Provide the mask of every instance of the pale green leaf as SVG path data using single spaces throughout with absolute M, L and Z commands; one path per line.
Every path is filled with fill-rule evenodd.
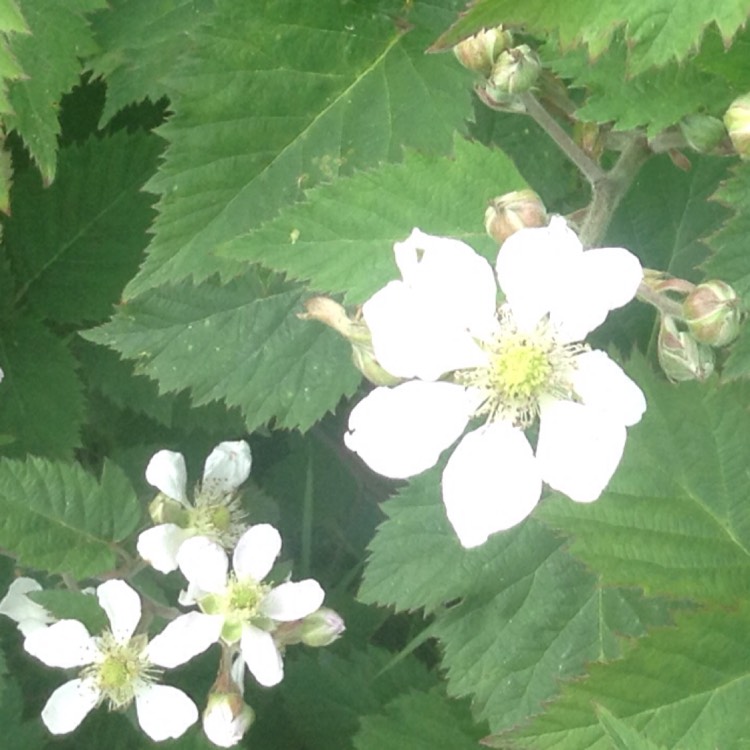
M 743 392 L 733 388 L 686 383 L 676 386 L 655 377 L 643 363 L 636 363 L 630 373 L 646 395 L 648 408 L 640 424 L 630 428 L 623 460 L 604 494 L 595 504 L 576 504 L 563 497 L 545 502 L 539 514 L 543 520 L 573 536 L 571 550 L 599 573 L 607 584 L 640 586 L 648 593 L 707 601 L 734 602 L 750 593 L 750 511 L 746 499 L 750 491 L 747 451 L 750 444 L 750 421 Z
M 5 225 L 6 246 L 18 287 L 15 298 L 15 305 L 28 304 L 40 317 L 75 324 L 101 322 L 109 316 L 126 282 L 136 271 L 147 240 L 146 232 L 153 217 L 152 198 L 139 190 L 153 171 L 163 143 L 158 138 L 143 134 L 129 135 L 121 131 L 110 137 L 102 139 L 92 138 L 81 146 L 69 146 L 60 153 L 58 176 L 52 187 L 44 188 L 36 172 L 32 169 L 16 177 L 12 193 L 12 216 Z
M 361 378 L 350 361 L 351 349 L 346 341 L 323 325 L 299 320 L 295 313 L 301 310 L 302 291 L 248 274 L 224 286 L 213 279 L 197 287 L 187 283 L 160 288 L 122 305 L 112 321 L 85 334 L 88 339 L 113 348 L 127 358 L 136 360 L 136 371 L 158 381 L 161 392 L 177 392 L 189 387 L 193 404 L 200 405 L 219 400 L 240 408 L 249 431 L 273 419 L 278 427 L 306 429 L 334 407 L 343 395 L 352 395 Z
M 615 716 L 601 705 L 596 705 L 596 712 L 599 722 L 610 740 L 615 750 L 661 750 L 653 742 L 625 722 Z
M 78 465 L 56 462 L 31 457 L 23 461 L 5 459 L 0 462 L 0 545 L 11 552 L 20 564 L 55 573 L 65 573 L 80 579 L 114 570 L 116 559 L 111 543 L 122 540 L 134 530 L 140 518 L 140 506 L 125 475 L 113 463 L 105 463 L 100 481 L 86 472 Z
M 39 168 L 45 182 L 52 182 L 56 172 L 57 137 L 60 132 L 58 113 L 60 98 L 78 82 L 81 71 L 80 58 L 93 53 L 95 45 L 88 23 L 87 14 L 106 7 L 106 0 L 24 0 L 22 10 L 31 33 L 27 35 L 14 35 L 10 40 L 10 48 L 24 72 L 24 79 L 11 82 L 9 89 L 9 99 L 14 111 L 5 118 L 7 126 L 19 132 Z
M 451 21 L 456 0 L 416 1 L 387 0 L 374 9 L 367 4 L 322 0 L 309 5 L 292 0 L 267 0 L 250 4 L 224 0 L 208 25 L 195 30 L 191 52 L 166 80 L 174 115 L 160 131 L 170 144 L 162 167 L 148 187 L 161 195 L 154 239 L 144 266 L 125 292 L 131 298 L 149 288 L 189 277 L 202 280 L 219 270 L 226 276 L 238 273 L 240 265 L 212 255 L 216 247 L 272 218 L 279 209 L 301 197 L 303 188 L 385 161 L 399 161 L 405 145 L 431 153 L 449 153 L 455 130 L 463 130 L 470 111 L 470 76 L 450 58 L 423 54 L 431 38 Z
M 0 0 L 0 31 L 4 33 L 14 32 L 21 33 L 29 33 L 28 27 L 18 6 L 17 0 Z
M 605 51 L 617 29 L 622 28 L 630 53 L 630 73 L 637 74 L 651 67 L 662 66 L 673 60 L 681 61 L 698 47 L 707 27 L 715 23 L 727 46 L 738 29 L 743 26 L 750 12 L 750 4 L 745 0 L 727 0 L 717 3 L 712 0 L 694 0 L 690 2 L 675 2 L 671 0 L 575 0 L 553 3 L 546 0 L 530 0 L 520 3 L 515 0 L 476 0 L 462 17 L 434 44 L 435 48 L 444 49 L 482 28 L 502 24 L 521 27 L 530 33 L 543 35 L 558 31 L 563 48 L 585 44 L 593 58 Z
M 312 289 L 324 292 L 344 293 L 350 303 L 362 302 L 397 275 L 392 250 L 394 242 L 405 239 L 415 226 L 431 234 L 452 236 L 465 241 L 493 256 L 497 253 L 497 244 L 488 238 L 484 229 L 484 210 L 493 197 L 525 187 L 524 181 L 508 158 L 500 151 L 456 138 L 453 158 L 437 160 L 409 152 L 403 163 L 385 166 L 371 172 L 363 172 L 308 191 L 307 202 L 293 206 L 268 224 L 221 247 L 218 252 L 237 260 L 261 263 L 295 278 L 307 280 Z

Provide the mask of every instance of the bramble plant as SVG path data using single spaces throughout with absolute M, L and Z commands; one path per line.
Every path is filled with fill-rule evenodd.
M 750 741 L 750 395 L 750 330 L 746 323 L 750 284 L 750 36 L 748 3 L 505 0 L 257 0 L 0 0 L 0 115 L 4 137 L 0 160 L 0 710 L 4 750 L 252 747 L 264 750 L 467 750 L 481 746 L 533 750 L 743 750 Z

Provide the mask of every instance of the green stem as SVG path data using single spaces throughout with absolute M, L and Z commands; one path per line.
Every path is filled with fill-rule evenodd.
M 670 299 L 652 289 L 642 281 L 638 288 L 636 296 L 640 300 L 653 306 L 661 313 L 675 318 L 679 320 L 683 320 L 682 307 L 680 303 Z

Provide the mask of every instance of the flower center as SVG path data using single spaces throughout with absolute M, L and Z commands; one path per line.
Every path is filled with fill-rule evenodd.
M 97 640 L 97 644 L 101 658 L 81 671 L 81 677 L 94 680 L 102 695 L 101 701 L 108 700 L 111 709 L 121 709 L 126 707 L 132 702 L 137 688 L 145 683 L 153 682 L 160 671 L 149 663 L 144 654 L 147 641 L 145 636 L 137 636 L 124 643 L 117 641 L 110 631 L 105 631 Z
M 233 494 L 218 495 L 214 493 L 205 493 L 200 491 L 196 494 L 195 505 L 188 512 L 188 527 L 195 529 L 197 534 L 210 538 L 226 549 L 231 549 L 236 543 L 247 528 L 245 521 L 247 515 L 237 495 Z
M 199 605 L 206 614 L 221 614 L 224 618 L 224 624 L 221 635 L 225 642 L 231 644 L 237 642 L 241 638 L 244 625 L 252 624 L 262 629 L 269 629 L 272 625 L 272 621 L 261 613 L 260 606 L 271 587 L 251 579 L 237 580 L 233 574 L 229 579 L 226 591 L 220 594 L 212 594 L 200 600 Z
M 491 377 L 494 377 L 496 390 L 505 394 L 510 398 L 530 398 L 543 389 L 551 374 L 552 366 L 545 348 L 529 341 L 523 335 L 503 341 L 499 351 L 491 355 Z

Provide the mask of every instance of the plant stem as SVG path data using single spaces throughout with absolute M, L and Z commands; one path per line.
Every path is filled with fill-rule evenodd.
M 655 307 L 660 313 L 668 315 L 681 320 L 683 319 L 682 306 L 681 304 L 655 291 L 643 282 L 641 282 L 638 288 L 636 295 L 638 299 Z

